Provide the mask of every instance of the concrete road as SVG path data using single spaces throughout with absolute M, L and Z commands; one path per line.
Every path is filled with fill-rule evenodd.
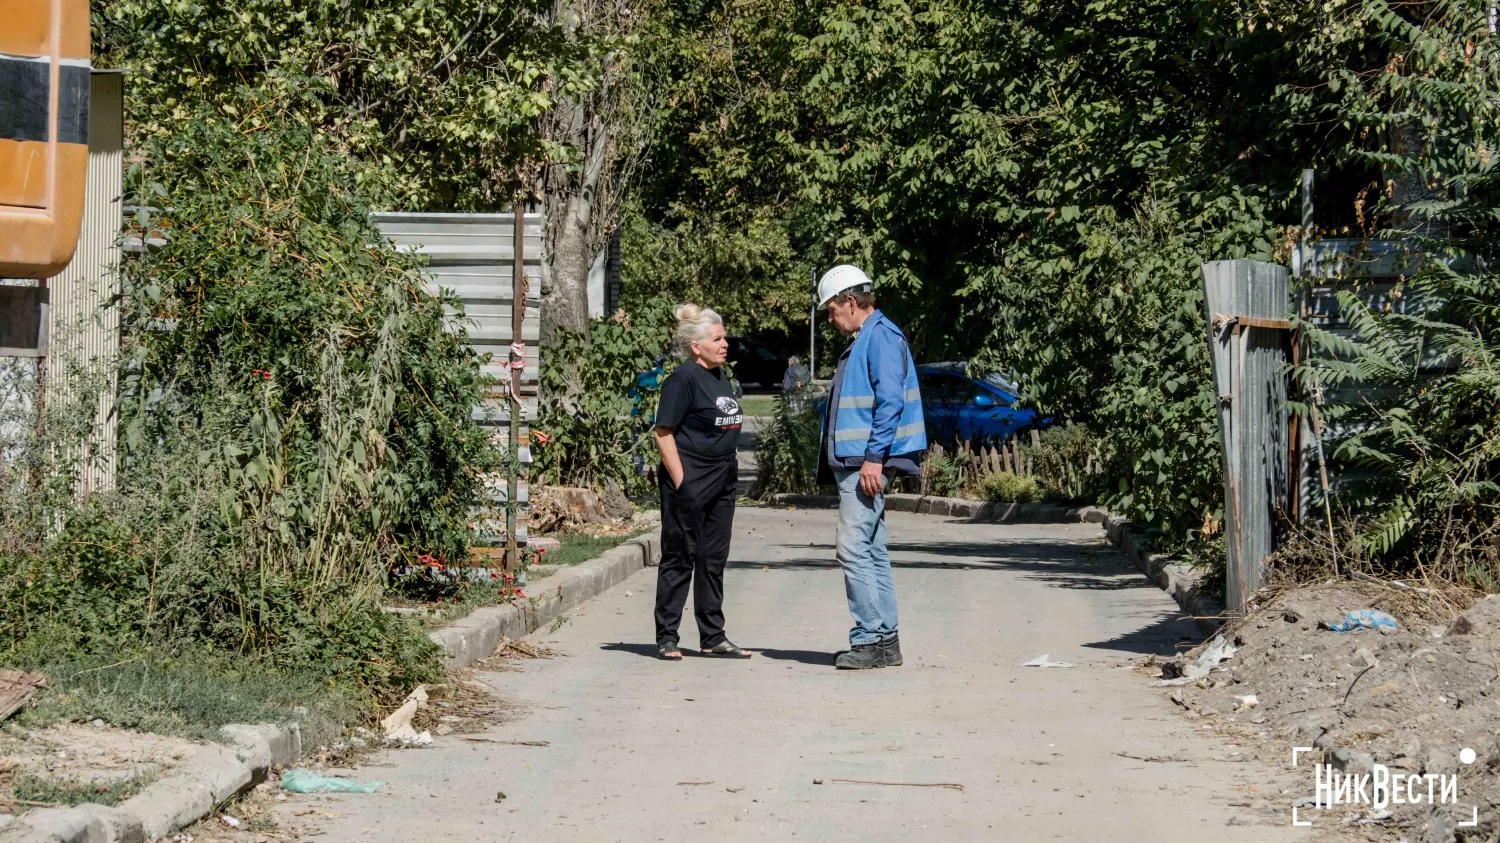
M 1146 653 L 1168 654 L 1194 631 L 1177 617 L 1174 604 L 1107 548 L 1096 525 L 978 526 L 900 512 L 889 516 L 906 665 L 868 672 L 837 672 L 829 666 L 849 627 L 841 574 L 832 558 L 833 513 L 746 507 L 740 510 L 726 588 L 730 636 L 758 654 L 745 662 L 689 656 L 679 664 L 655 660 L 650 616 L 656 572 L 648 569 L 582 608 L 568 624 L 539 638 L 567 655 L 482 677 L 499 698 L 521 705 L 526 713 L 485 733 L 494 740 L 551 742 L 546 748 L 488 744 L 447 736 L 428 749 L 384 753 L 360 775 L 389 782 L 379 795 L 319 798 L 331 814 L 318 841 L 787 841 L 1245 841 L 1299 840 L 1284 812 L 1268 816 L 1246 801 L 1250 787 L 1265 790 L 1273 775 L 1170 710 L 1171 704 L 1128 666 Z M 1073 669 L 1024 668 L 1020 664 L 1046 652 Z M 310 806 L 306 796 L 280 806 L 287 819 Z M 685 649 L 697 643 L 690 614 L 682 634 Z

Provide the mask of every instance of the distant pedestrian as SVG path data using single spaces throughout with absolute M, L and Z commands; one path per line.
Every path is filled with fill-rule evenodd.
M 875 307 L 871 280 L 853 265 L 840 265 L 827 272 L 818 283 L 819 309 L 827 309 L 830 322 L 843 334 L 856 336 L 840 357 L 832 383 L 824 421 L 818 483 L 837 485 L 839 496 L 836 554 L 844 573 L 847 600 L 854 624 L 849 633 L 851 649 L 836 656 L 835 665 L 841 669 L 863 669 L 901 665 L 897 610 L 884 515 L 885 489 L 890 476 L 919 473 L 921 453 L 926 447 L 923 413 L 915 366 L 902 331 Z
M 799 357 L 794 355 L 788 359 L 788 367 L 784 375 L 782 385 L 785 398 L 793 412 L 801 412 L 805 387 L 810 383 L 811 377 L 807 367 L 803 366 Z
M 788 358 L 788 367 L 784 375 L 782 385 L 784 392 L 789 393 L 801 389 L 810 382 L 810 374 L 807 367 L 803 366 L 799 357 L 794 355 Z
M 663 465 L 658 477 L 662 519 L 662 556 L 659 564 L 655 612 L 657 652 L 661 659 L 681 660 L 678 629 L 691 583 L 701 652 L 708 655 L 748 658 L 752 655 L 726 638 L 723 605 L 724 572 L 730 547 L 738 470 L 736 453 L 743 416 L 732 381 L 723 365 L 728 355 L 728 344 L 721 318 L 715 311 L 689 303 L 677 307 L 677 346 L 688 358 L 663 381 L 653 432 Z

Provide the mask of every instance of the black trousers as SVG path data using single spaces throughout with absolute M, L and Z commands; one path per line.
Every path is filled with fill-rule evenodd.
M 700 647 L 712 647 L 725 640 L 723 607 L 723 582 L 731 538 L 738 466 L 734 455 L 718 460 L 705 459 L 679 449 L 683 470 L 683 483 L 675 489 L 665 468 L 659 470 L 662 524 L 662 553 L 658 571 L 655 617 L 657 643 L 678 641 L 678 631 L 690 583 L 693 589 L 694 615 L 698 626 Z

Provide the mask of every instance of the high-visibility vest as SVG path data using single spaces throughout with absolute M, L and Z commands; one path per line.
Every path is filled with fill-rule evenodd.
M 834 421 L 834 455 L 840 458 L 865 456 L 871 436 L 876 396 L 870 373 L 871 350 L 882 355 L 898 349 L 904 358 L 902 388 L 903 403 L 889 455 L 908 454 L 924 450 L 927 446 L 922 404 L 916 371 L 903 333 L 877 310 L 866 321 L 854 342 L 844 369 Z

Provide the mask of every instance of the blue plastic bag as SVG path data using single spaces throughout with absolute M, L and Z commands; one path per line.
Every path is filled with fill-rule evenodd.
M 1382 611 L 1371 609 L 1349 611 L 1343 621 L 1329 626 L 1332 631 L 1343 633 L 1361 629 L 1396 631 L 1398 627 L 1397 621 L 1390 615 Z

